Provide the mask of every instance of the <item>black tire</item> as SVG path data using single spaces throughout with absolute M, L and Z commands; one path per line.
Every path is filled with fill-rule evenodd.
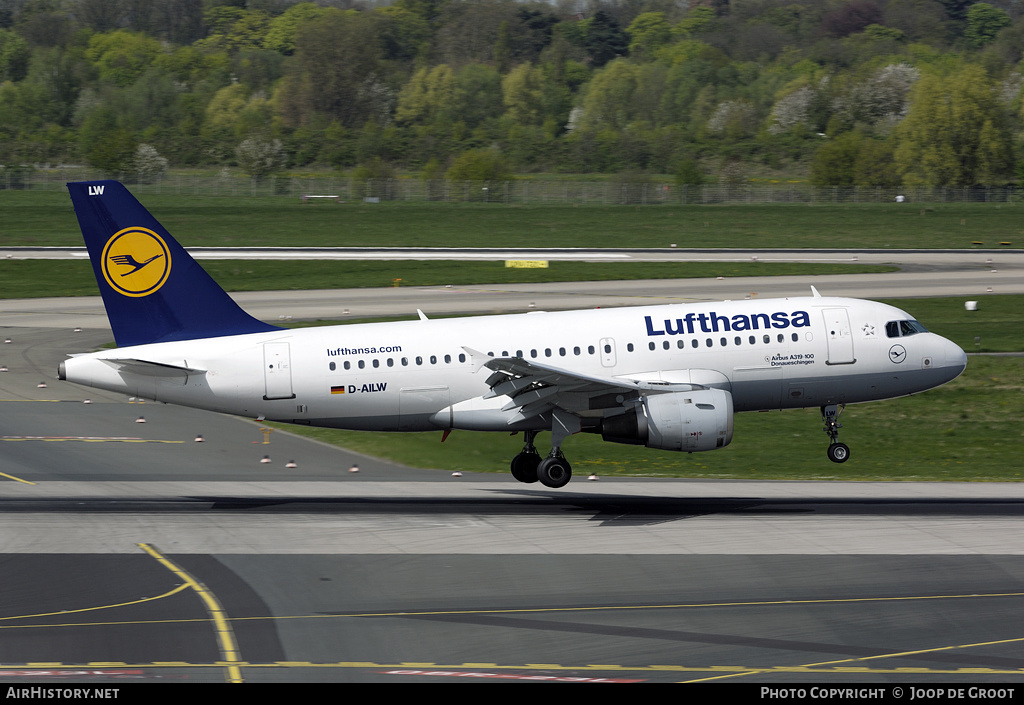
M 539 454 L 535 453 L 531 453 L 521 452 L 511 460 L 511 471 L 514 478 L 520 482 L 527 483 L 533 483 L 538 481 L 538 466 L 541 461 Z
M 572 473 L 570 464 L 563 457 L 551 457 L 549 456 L 540 462 L 537 468 L 537 477 L 542 484 L 550 488 L 560 488 L 566 485 L 570 481 Z
M 844 463 L 849 459 L 850 455 L 849 447 L 843 443 L 833 443 L 828 448 L 828 456 L 831 461 L 835 463 Z

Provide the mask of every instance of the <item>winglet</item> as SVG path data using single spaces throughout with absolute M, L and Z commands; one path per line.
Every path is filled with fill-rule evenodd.
M 119 347 L 279 330 L 245 313 L 128 190 L 116 180 L 67 183 L 116 342 Z
M 814 286 L 813 285 L 809 288 L 811 288 L 812 294 L 814 298 L 821 298 L 820 294 Z

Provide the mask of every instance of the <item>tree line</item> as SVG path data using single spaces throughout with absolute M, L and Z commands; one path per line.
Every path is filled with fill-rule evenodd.
M 1017 2 L 945 0 L 558 0 L 554 3 L 505 0 L 397 0 L 390 4 L 267 0 L 0 0 L 0 161 L 7 170 L 49 164 L 87 164 L 104 171 L 154 177 L 169 167 L 236 167 L 257 178 L 287 169 L 333 167 L 367 179 L 412 172 L 429 179 L 502 180 L 523 172 L 668 174 L 682 184 L 747 182 L 752 178 L 802 178 L 819 185 L 930 186 L 1014 183 L 1024 178 L 1021 155 L 1024 22 Z

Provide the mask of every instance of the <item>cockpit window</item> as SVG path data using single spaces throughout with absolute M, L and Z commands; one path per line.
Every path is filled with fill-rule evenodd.
M 915 320 L 902 320 L 900 321 L 891 321 L 886 323 L 886 333 L 888 338 L 905 337 L 920 333 L 928 332 L 924 326 Z

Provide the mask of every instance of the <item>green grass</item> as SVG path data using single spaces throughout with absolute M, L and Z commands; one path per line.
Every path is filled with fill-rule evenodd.
M 1009 240 L 1016 249 L 1024 242 L 1019 206 L 990 204 L 754 205 L 678 206 L 516 206 L 469 204 L 301 204 L 290 199 L 147 196 L 141 200 L 187 246 L 205 245 L 611 247 L 735 247 L 970 248 L 976 240 L 991 248 Z M 960 380 L 915 397 L 848 407 L 843 416 L 842 440 L 852 447 L 852 460 L 837 466 L 824 457 L 827 441 L 817 409 L 737 415 L 733 444 L 717 452 L 688 455 L 606 443 L 586 433 L 571 437 L 564 446 L 578 476 L 664 476 L 761 479 L 1020 480 L 1021 415 L 1024 398 L 1024 357 L 973 357 Z M 206 261 L 202 266 L 230 290 L 266 289 L 268 280 L 277 288 L 327 288 L 388 285 L 396 277 L 408 285 L 510 282 L 497 276 L 599 279 L 602 266 L 616 278 L 661 276 L 648 264 L 558 264 L 547 270 L 505 270 L 498 265 L 471 268 L 465 263 L 318 263 L 314 274 L 309 263 L 228 262 Z M 504 472 L 522 437 L 455 431 L 442 446 L 439 434 L 376 434 L 285 426 L 291 430 L 417 467 Z M 962 298 L 889 301 L 970 351 L 1024 351 L 1024 296 L 984 296 L 977 312 L 965 312 Z M 66 193 L 0 191 L 0 244 L 78 246 L 82 241 Z M 8 262 L 0 262 L 0 297 L 96 294 L 96 286 L 86 262 Z M 667 276 L 736 276 L 810 272 L 757 264 L 733 265 L 667 265 Z
M 985 295 L 973 297 L 978 303 L 978 310 L 966 311 L 964 304 L 968 297 L 897 299 L 879 299 L 884 302 L 908 312 L 929 329 L 955 342 L 967 352 L 1015 352 L 1024 351 L 1024 295 Z
M 200 264 L 226 291 L 296 290 L 377 287 L 391 287 L 397 278 L 402 286 L 425 286 L 522 283 L 711 277 L 822 275 L 896 271 L 896 267 L 865 265 L 740 262 L 736 263 L 606 262 L 551 262 L 548 268 L 524 269 L 506 268 L 502 262 L 397 260 L 393 261 L 349 261 L 203 260 Z M 86 261 L 44 260 L 0 260 L 0 298 L 99 295 L 91 265 Z
M 677 247 L 802 248 L 819 247 L 890 248 L 971 248 L 976 241 L 992 249 L 1009 240 L 1014 248 L 1024 246 L 1021 206 L 1008 204 L 795 204 L 611 206 L 527 205 L 424 203 L 337 204 L 331 203 L 303 204 L 297 199 L 281 197 L 233 197 L 145 195 L 140 200 L 185 246 L 353 246 L 536 247 Z M 67 195 L 61 192 L 0 191 L 0 245 L 80 245 L 79 229 Z
M 961 378 L 941 388 L 917 396 L 846 407 L 840 439 L 851 447 L 851 460 L 839 466 L 829 461 L 824 453 L 828 442 L 818 409 L 736 414 L 733 443 L 723 449 L 704 453 L 682 454 L 603 442 L 598 435 L 580 434 L 570 437 L 562 446 L 578 478 L 594 473 L 604 477 L 673 477 L 738 479 L 813 480 L 1019 481 L 1024 478 L 1020 455 L 1024 434 L 1018 420 L 1024 412 L 1024 358 L 973 357 Z M 507 472 L 510 459 L 522 448 L 522 435 L 454 431 L 442 445 L 441 432 L 410 434 L 370 433 L 281 425 L 282 429 L 415 467 L 478 472 Z M 542 453 L 546 434 L 537 439 Z
M 841 440 L 851 446 L 852 460 L 839 466 L 825 458 L 826 439 L 818 409 L 737 414 L 733 442 L 726 449 L 689 455 L 607 443 L 587 433 L 570 437 L 563 446 L 577 476 L 650 476 L 741 479 L 834 480 L 1021 481 L 1024 468 L 1019 459 L 1024 433 L 1017 419 L 1024 413 L 1024 357 L 993 357 L 972 355 L 965 373 L 954 382 L 926 393 L 894 400 L 849 406 L 842 416 Z M 522 446 L 522 436 L 454 431 L 442 446 L 441 432 L 414 434 L 369 433 L 282 425 L 284 429 L 411 466 L 477 472 L 507 472 L 509 462 Z M 960 298 L 926 298 L 887 301 L 912 313 L 934 332 L 949 337 L 969 351 L 1013 352 L 1024 350 L 1024 295 L 982 297 L 977 311 L 967 313 Z M 974 336 L 980 336 L 982 345 L 974 346 Z

